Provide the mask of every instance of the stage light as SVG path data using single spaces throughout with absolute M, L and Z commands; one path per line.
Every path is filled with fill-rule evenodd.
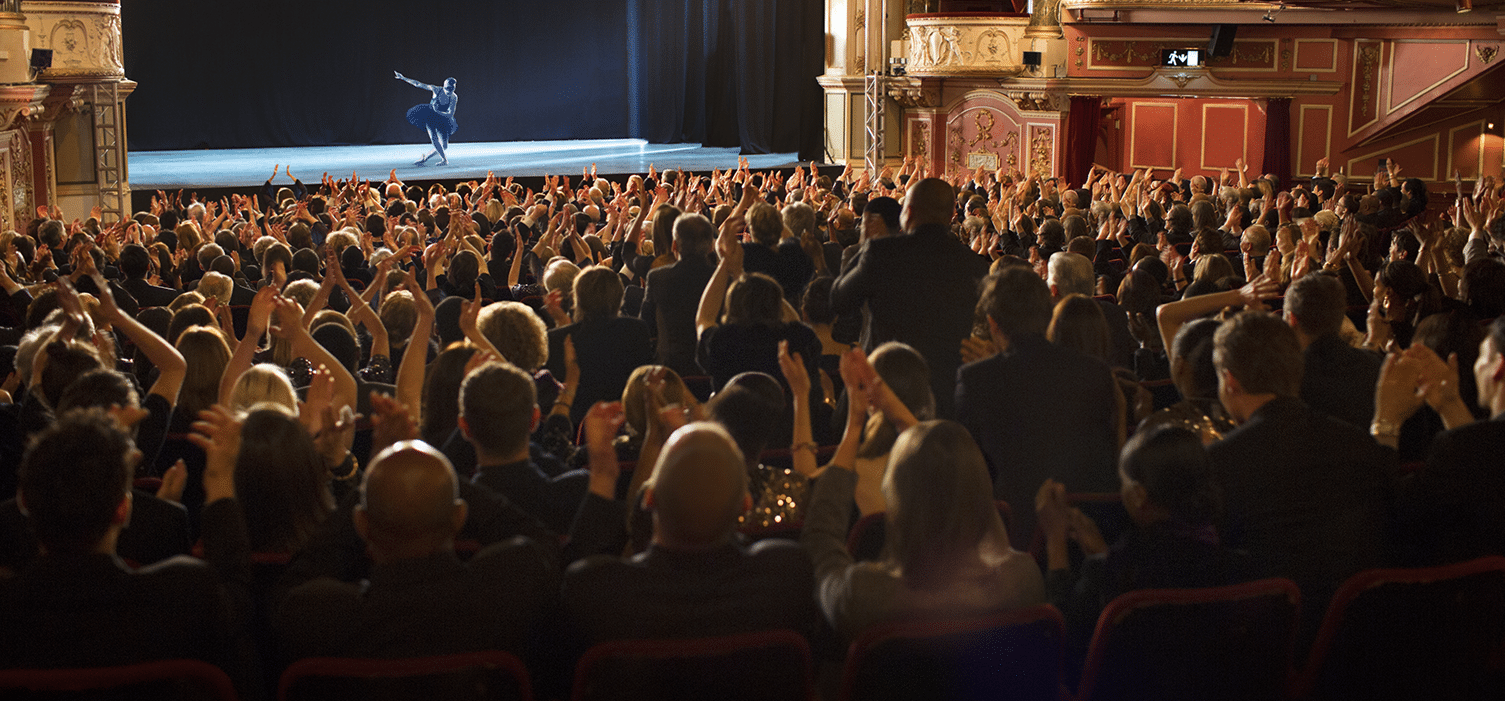
M 1473 10 L 1472 0 L 1455 0 L 1456 11 L 1458 14 L 1469 13 Z
M 1487 124 L 1487 128 L 1488 130 L 1492 130 L 1495 128 L 1495 124 L 1491 122 Z

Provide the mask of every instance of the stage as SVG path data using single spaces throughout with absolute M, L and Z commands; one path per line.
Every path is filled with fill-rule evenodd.
M 270 176 L 274 165 L 288 166 L 305 184 L 316 185 L 324 171 L 337 178 L 348 178 L 353 170 L 363 179 L 382 182 L 394 166 L 403 182 L 450 182 L 484 178 L 487 172 L 530 179 L 545 175 L 579 176 L 583 168 L 595 164 L 600 175 L 620 175 L 646 172 L 651 164 L 659 170 L 672 169 L 701 172 L 735 167 L 739 157 L 738 148 L 708 148 L 695 144 L 651 144 L 639 139 L 529 141 L 525 142 L 453 143 L 448 150 L 449 165 L 437 166 L 435 157 L 423 168 L 412 164 L 432 147 L 422 144 L 131 152 L 129 156 L 129 181 L 138 195 L 157 190 L 189 189 L 205 192 L 258 187 Z M 794 166 L 795 153 L 747 156 L 753 169 L 770 169 Z M 277 184 L 288 184 L 286 175 L 279 173 Z

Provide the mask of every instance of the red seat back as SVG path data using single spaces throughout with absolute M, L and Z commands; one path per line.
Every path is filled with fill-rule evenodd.
M 1003 698 L 1054 701 L 1061 689 L 1064 624 L 1061 614 L 1052 606 L 1044 604 L 1012 612 L 968 619 L 900 622 L 871 626 L 851 644 L 843 675 L 841 701 L 881 701 L 905 699 L 965 700 Z
M 1141 590 L 1127 593 L 1111 601 L 1099 618 L 1085 662 L 1078 694 L 1079 701 L 1247 699 L 1278 699 L 1288 687 L 1300 595 L 1298 587 L 1287 579 L 1267 579 L 1238 585 L 1200 589 Z
M 1494 556 L 1440 567 L 1371 570 L 1354 575 L 1336 592 L 1316 638 L 1301 685 L 1303 695 L 1326 698 L 1406 699 L 1425 698 L 1501 698 L 1505 691 L 1505 557 Z
M 37 670 L 0 670 L 0 698 L 94 698 L 105 696 L 114 699 L 210 699 L 220 701 L 234 701 L 237 697 L 229 677 L 216 666 L 197 660 L 178 659 L 110 667 Z
M 366 701 L 431 698 L 532 701 L 533 696 L 530 678 L 525 666 L 515 655 L 500 651 L 482 651 L 442 656 L 400 659 L 311 658 L 296 661 L 282 674 L 278 691 L 278 701 L 338 699 L 359 699 Z
M 707 638 L 611 641 L 597 645 L 587 651 L 576 667 L 572 698 L 576 701 L 656 699 L 662 701 L 687 701 L 705 699 L 731 699 L 741 701 L 810 701 L 814 698 L 811 653 L 805 638 L 790 630 L 774 630 Z

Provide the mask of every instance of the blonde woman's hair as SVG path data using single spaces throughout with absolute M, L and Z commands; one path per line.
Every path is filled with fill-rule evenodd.
M 272 403 L 294 416 L 298 416 L 298 397 L 290 379 L 282 367 L 268 363 L 258 363 L 247 369 L 236 381 L 231 391 L 228 408 L 233 412 L 244 414 L 260 403 Z
M 233 282 L 229 277 L 217 272 L 210 271 L 204 274 L 197 288 L 197 292 L 204 296 L 206 300 L 211 297 L 217 300 L 219 304 L 224 305 L 229 304 L 233 288 Z
M 505 301 L 493 303 L 481 310 L 478 319 L 478 328 L 503 355 L 507 361 L 530 373 L 535 372 L 547 362 L 549 354 L 546 328 L 542 320 L 527 306 L 518 302 Z

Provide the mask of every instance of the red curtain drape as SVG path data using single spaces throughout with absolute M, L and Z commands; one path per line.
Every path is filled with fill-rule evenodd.
M 1102 111 L 1101 98 L 1096 96 L 1078 96 L 1071 98 L 1067 126 L 1067 139 L 1065 153 L 1065 173 L 1069 187 L 1077 188 L 1082 186 L 1093 163 L 1097 143 Z
M 1292 183 L 1291 156 L 1291 122 L 1290 113 L 1291 99 L 1282 97 L 1268 99 L 1262 166 L 1262 174 L 1272 174 L 1279 178 L 1279 189 L 1288 189 Z

